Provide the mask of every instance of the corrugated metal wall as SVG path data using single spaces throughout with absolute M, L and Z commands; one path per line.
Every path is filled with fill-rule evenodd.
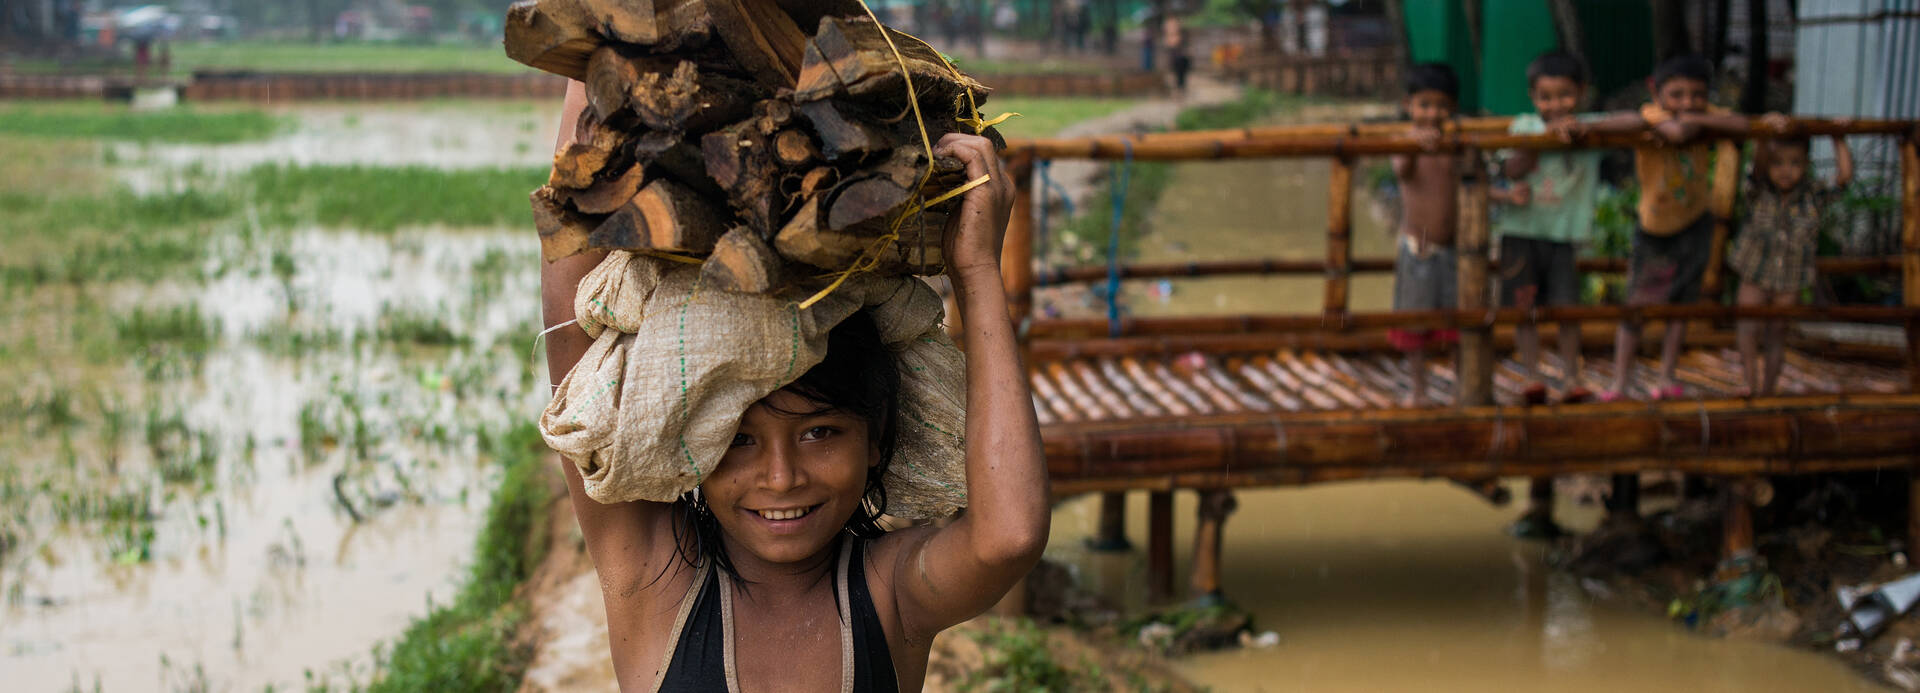
M 1793 110 L 1796 114 L 1920 120 L 1920 0 L 1800 0 L 1797 24 Z M 1897 148 L 1888 137 L 1858 137 L 1848 140 L 1856 155 L 1858 190 L 1872 194 L 1898 194 L 1899 166 Z M 1898 251 L 1897 219 L 1890 213 L 1855 224 L 1839 239 L 1846 253 L 1881 253 Z M 1831 148 L 1826 141 L 1815 141 L 1813 152 L 1823 175 L 1831 175 Z

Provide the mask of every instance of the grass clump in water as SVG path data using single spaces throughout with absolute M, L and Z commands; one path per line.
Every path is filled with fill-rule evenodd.
M 531 214 L 525 196 L 544 183 L 548 173 L 543 167 L 447 170 L 424 166 L 382 167 L 351 165 L 288 166 L 266 165 L 249 170 L 239 188 L 279 225 L 292 226 L 301 221 L 373 231 L 392 231 L 407 226 L 491 227 L 531 225 Z
M 381 342 L 404 343 L 426 346 L 455 346 L 468 343 L 469 338 L 456 332 L 438 315 L 391 308 L 381 314 L 375 335 Z
M 220 329 L 217 322 L 202 315 L 197 306 L 188 305 L 161 309 L 136 308 L 131 312 L 114 318 L 114 332 L 120 342 L 127 346 L 149 348 L 167 346 L 174 347 L 189 354 L 205 354 L 218 339 Z
M 173 142 L 203 144 L 221 144 L 264 139 L 286 129 L 290 121 L 258 110 L 199 110 L 185 107 L 165 110 L 134 110 L 126 106 L 94 102 L 57 102 L 32 104 L 15 104 L 0 110 L 0 133 L 39 137 L 88 138 L 150 142 Z
M 551 496 L 543 461 L 544 443 L 532 423 L 523 423 L 496 437 L 482 435 L 504 469 L 485 522 L 475 544 L 475 559 L 462 589 L 452 604 L 433 608 L 428 615 L 415 621 L 388 652 L 381 653 L 381 675 L 366 689 L 371 692 L 434 690 L 451 691 L 500 691 L 516 689 L 532 654 L 530 648 L 514 642 L 514 633 L 527 616 L 524 605 L 511 601 L 512 592 L 528 577 L 545 553 L 543 511 Z

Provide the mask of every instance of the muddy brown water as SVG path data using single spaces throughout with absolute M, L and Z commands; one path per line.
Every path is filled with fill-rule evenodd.
M 15 290 L 7 321 L 55 345 L 137 309 L 195 307 L 212 331 L 204 355 L 183 360 L 137 346 L 103 359 L 80 350 L 46 353 L 34 369 L 0 368 L 23 382 L 23 393 L 67 392 L 82 421 L 60 432 L 29 425 L 24 436 L 0 435 L 0 467 L 61 493 L 130 489 L 150 502 L 154 517 L 144 559 L 124 552 L 113 521 L 61 521 L 47 492 L 32 495 L 0 520 L 15 522 L 20 544 L 0 553 L 0 665 L 9 691 L 282 690 L 306 686 L 308 672 L 337 686 L 369 680 L 374 645 L 398 636 L 412 619 L 455 598 L 497 477 L 479 435 L 530 420 L 544 403 L 545 373 L 533 355 L 537 330 L 537 243 L 525 230 L 413 228 L 369 234 L 349 228 L 256 229 L 251 233 L 225 228 L 210 243 L 215 267 L 151 284 L 51 285 Z M 299 121 L 293 131 L 262 142 L 214 146 L 99 144 L 126 150 L 106 172 L 138 189 L 143 180 L 166 180 L 184 168 L 234 172 L 262 162 L 512 167 L 543 160 L 553 138 L 550 108 L 488 106 L 462 115 L 458 103 L 324 108 L 288 112 Z M 159 483 L 143 427 L 176 417 L 188 439 L 180 450 L 210 450 L 210 467 L 190 483 Z M 468 340 L 450 347 L 371 337 L 394 316 L 422 317 Z M 96 325 L 77 325 L 63 315 L 81 301 L 108 304 Z M 118 436 L 95 419 L 96 400 L 127 418 Z M 275 346 L 274 332 L 321 336 L 318 346 Z M 337 499 L 335 478 L 364 518 L 356 523 Z M 276 258 L 293 270 L 282 280 Z
M 1495 507 L 1447 482 L 1396 480 L 1242 491 L 1239 509 L 1226 524 L 1222 582 L 1228 598 L 1254 615 L 1256 629 L 1277 634 L 1278 645 L 1177 658 L 1175 669 L 1196 683 L 1220 691 L 1843 691 L 1883 690 L 1832 658 L 1780 645 L 1700 637 L 1638 604 L 1604 596 L 1546 565 L 1541 545 L 1513 540 L 1503 531 L 1519 510 Z M 1143 262 L 1263 257 L 1324 258 L 1327 165 L 1324 161 L 1280 160 L 1179 165 L 1139 253 Z M 1124 294 L 1137 315 L 1319 311 L 1320 276 L 1128 282 Z M 1100 502 L 1089 495 L 1058 506 L 1047 555 L 1070 565 L 1085 586 L 1135 610 L 1145 607 L 1145 493 L 1129 496 L 1129 532 L 1136 549 L 1126 554 L 1091 554 L 1081 542 L 1096 529 Z M 1388 222 L 1361 185 L 1355 190 L 1354 255 L 1386 257 L 1393 249 Z M 1194 494 L 1182 491 L 1175 502 L 1176 586 L 1183 593 L 1194 525 Z M 1351 292 L 1355 311 L 1390 308 L 1391 277 L 1356 275 Z M 1572 529 L 1585 530 L 1598 521 L 1598 510 L 1562 502 L 1559 518 Z M 1515 498 L 1525 498 L 1525 483 L 1513 481 Z M 1356 170 L 1356 183 L 1366 180 L 1364 160 Z

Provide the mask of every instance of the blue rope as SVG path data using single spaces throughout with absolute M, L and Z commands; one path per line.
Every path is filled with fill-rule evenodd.
M 1120 284 L 1119 257 L 1119 241 L 1123 222 L 1133 154 L 1131 140 L 1122 140 L 1125 151 L 1124 161 L 1115 164 L 1112 193 L 1112 212 L 1107 259 L 1108 266 L 1106 292 L 1107 310 L 1109 326 L 1109 336 L 1116 338 L 1121 334 L 1120 314 L 1118 300 Z
M 1050 234 L 1050 208 L 1052 183 L 1050 177 L 1051 159 L 1042 159 L 1037 164 L 1038 171 L 1041 182 L 1040 191 L 1040 203 L 1038 230 L 1037 256 L 1042 263 L 1042 275 L 1045 271 L 1046 260 L 1049 254 Z

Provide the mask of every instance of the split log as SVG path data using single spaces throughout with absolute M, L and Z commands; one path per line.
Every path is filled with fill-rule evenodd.
M 775 204 L 781 171 L 774 162 L 771 143 L 768 136 L 760 132 L 755 119 L 749 119 L 707 134 L 702 139 L 702 152 L 708 174 L 727 194 L 728 201 L 750 228 L 759 233 L 770 235 L 775 226 L 776 211 L 786 208 L 784 204 Z
M 577 80 L 583 80 L 591 53 L 601 45 L 602 39 L 593 28 L 597 21 L 591 12 L 577 0 L 520 0 L 510 6 L 505 17 L 504 44 L 506 53 L 512 59 L 535 68 Z
M 710 253 L 726 228 L 727 215 L 699 195 L 671 180 L 662 179 L 650 182 L 633 198 L 593 230 L 589 239 L 589 246 L 598 249 L 655 250 L 698 255 Z
M 554 187 L 581 189 L 591 186 L 596 175 L 607 169 L 620 169 L 621 160 L 631 157 L 625 150 L 629 135 L 620 129 L 609 127 L 587 114 L 582 114 L 575 140 L 556 154 L 549 182 Z
M 588 66 L 586 83 L 589 103 L 598 117 L 607 122 L 622 123 L 633 117 L 647 128 L 680 133 L 703 133 L 745 116 L 753 104 L 766 96 L 766 92 L 754 84 L 701 69 L 695 62 L 669 57 L 639 55 L 611 46 L 604 46 L 594 52 Z
M 713 28 L 742 67 L 763 85 L 773 88 L 791 88 L 796 80 L 808 39 L 807 35 L 787 12 L 774 0 L 708 0 L 707 5 L 713 20 Z
M 711 199 L 724 199 L 725 194 L 708 175 L 706 165 L 701 152 L 695 144 L 682 137 L 669 132 L 653 131 L 639 136 L 631 145 L 631 152 L 638 164 L 651 166 L 659 173 L 693 189 L 696 193 Z
M 670 52 L 701 43 L 707 39 L 712 27 L 712 21 L 705 0 L 581 0 L 597 22 L 601 33 L 608 39 L 651 47 L 658 52 Z
M 824 155 L 830 161 L 835 161 L 849 155 L 860 156 L 892 148 L 891 140 L 884 131 L 844 105 L 830 101 L 818 101 L 799 105 L 800 115 L 807 120 L 821 141 Z
M 647 179 L 645 166 L 633 165 L 620 175 L 596 180 L 584 189 L 576 191 L 562 191 L 561 196 L 580 212 L 588 214 L 610 214 L 635 197 Z
M 598 223 L 598 219 L 566 208 L 557 191 L 550 187 L 543 187 L 534 191 L 531 196 L 535 225 L 541 242 L 543 258 L 549 263 L 581 252 L 589 247 L 589 237 Z
M 809 198 L 834 186 L 839 181 L 839 173 L 837 169 L 823 166 L 812 169 L 803 176 L 795 197 L 802 199 Z
M 919 179 L 925 169 L 921 153 L 913 149 L 902 146 L 884 163 L 851 176 L 835 188 L 829 196 L 825 229 L 844 230 L 867 224 L 884 223 L 897 210 L 914 197 Z
M 886 29 L 888 36 L 883 36 L 881 27 L 866 17 L 845 18 L 828 17 L 821 20 L 813 39 L 807 42 L 794 89 L 794 97 L 803 102 L 839 97 L 863 99 L 885 98 L 903 102 L 904 81 L 900 70 L 903 61 L 924 109 L 931 103 L 944 108 L 965 90 L 974 92 L 976 102 L 984 100 L 987 90 L 980 84 L 962 75 L 956 81 L 955 72 L 939 54 L 925 44 L 898 31 Z
M 835 230 L 821 226 L 820 219 L 825 202 L 821 197 L 801 202 L 799 210 L 775 238 L 775 248 L 789 259 L 826 270 L 841 270 L 853 265 L 868 253 L 873 253 L 876 263 L 871 271 L 894 274 L 937 274 L 945 270 L 942 252 L 946 214 L 929 211 L 903 226 L 898 239 L 892 242 L 881 241 L 885 233 L 864 233 L 859 230 Z
M 726 232 L 717 242 L 712 253 L 702 267 L 703 280 L 725 290 L 748 293 L 767 293 L 780 286 L 785 280 L 785 261 L 757 234 L 745 227 L 736 227 Z

